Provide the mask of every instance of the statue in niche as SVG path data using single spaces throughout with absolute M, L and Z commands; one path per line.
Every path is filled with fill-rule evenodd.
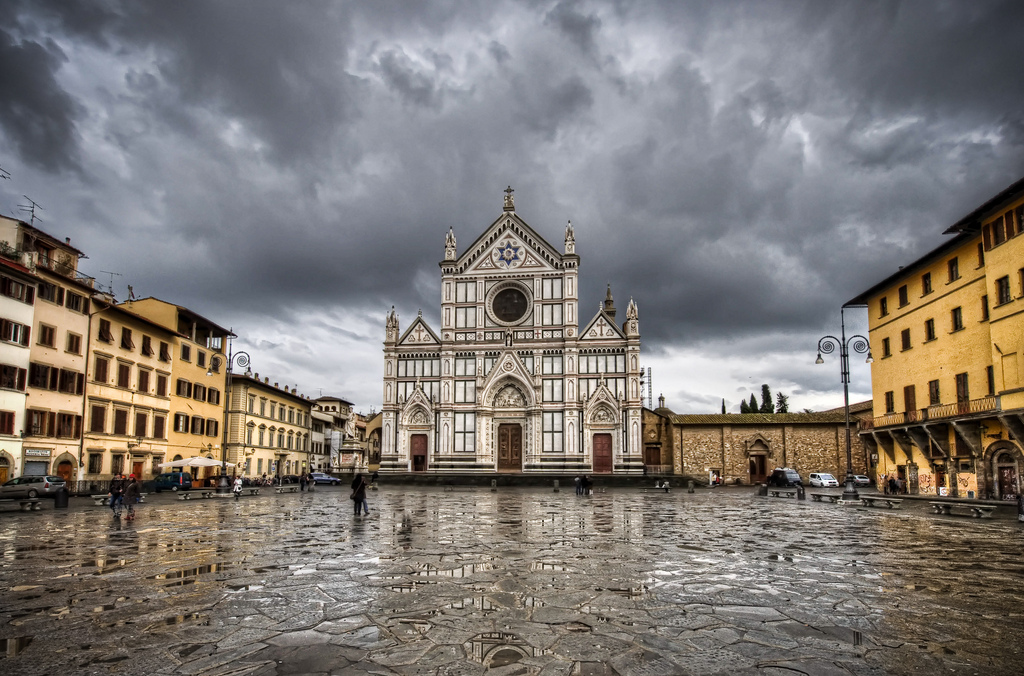
M 592 420 L 593 422 L 602 423 L 607 423 L 614 422 L 614 418 L 611 412 L 606 408 L 599 408 L 594 414 Z
M 426 413 L 422 409 L 418 409 L 412 416 L 409 423 L 416 425 L 424 425 L 429 424 L 429 419 Z

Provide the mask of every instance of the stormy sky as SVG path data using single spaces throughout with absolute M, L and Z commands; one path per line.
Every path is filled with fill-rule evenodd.
M 609 283 L 622 314 L 630 296 L 639 304 L 645 364 L 653 369 L 653 394 L 679 413 L 718 412 L 723 398 L 731 412 L 764 382 L 789 395 L 792 410 L 842 405 L 839 364 L 813 365 L 818 337 L 839 331 L 841 304 L 943 241 L 942 229 L 1024 174 L 1024 3 L 1012 1 L 602 2 L 258 2 L 6 0 L 0 4 L 0 165 L 11 177 L 0 181 L 0 213 L 24 218 L 25 194 L 42 206 L 40 227 L 86 251 L 81 268 L 124 300 L 128 289 L 185 305 L 238 333 L 235 347 L 251 353 L 254 371 L 313 396 L 341 395 L 363 411 L 380 410 L 384 313 L 394 304 L 405 329 L 420 309 L 436 329 L 439 315 L 439 263 L 449 225 L 463 250 L 501 213 L 503 188 L 513 185 L 518 214 L 560 250 L 564 225 L 573 220 L 581 263 L 581 317 L 592 317 Z M 853 359 L 851 401 L 870 397 L 869 369 Z M 867 332 L 865 311 L 846 310 L 849 332 Z

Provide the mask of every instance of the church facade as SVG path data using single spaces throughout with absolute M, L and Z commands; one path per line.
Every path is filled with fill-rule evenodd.
M 432 329 L 420 314 L 403 332 L 393 307 L 386 318 L 380 473 L 549 473 L 642 474 L 640 333 L 637 305 L 630 299 L 623 323 L 619 326 L 610 289 L 598 312 L 581 326 L 578 292 L 579 261 L 572 224 L 566 225 L 563 251 L 558 251 L 516 214 L 512 188 L 508 188 L 502 213 L 462 254 L 458 254 L 454 230 L 448 230 L 441 270 L 439 330 Z

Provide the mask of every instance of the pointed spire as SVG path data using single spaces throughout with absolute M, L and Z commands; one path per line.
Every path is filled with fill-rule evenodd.
M 445 261 L 452 261 L 456 259 L 456 238 L 452 228 L 450 225 L 449 231 L 446 236 L 445 245 Z
M 629 303 L 627 307 L 627 319 L 634 320 L 638 319 L 638 307 L 631 296 Z
M 614 319 L 616 315 L 616 308 L 615 308 L 609 282 L 607 289 L 606 298 L 603 304 L 603 308 L 604 312 Z

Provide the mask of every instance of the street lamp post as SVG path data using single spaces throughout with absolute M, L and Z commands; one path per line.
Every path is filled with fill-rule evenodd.
M 228 493 L 232 490 L 228 483 L 226 472 L 226 460 L 228 437 L 228 430 L 230 419 L 230 403 L 233 365 L 237 363 L 238 367 L 245 368 L 245 374 L 248 378 L 253 373 L 249 367 L 251 358 L 248 353 L 243 351 L 233 354 L 229 341 L 229 354 L 226 359 L 219 355 L 212 355 L 207 376 L 212 376 L 221 362 L 226 362 L 225 408 L 225 412 L 222 436 L 222 469 L 217 488 L 217 493 Z
M 841 337 L 837 338 L 828 334 L 819 340 L 816 364 L 823 364 L 822 353 L 830 354 L 838 348 L 840 353 L 841 371 L 841 376 L 844 392 L 845 432 L 846 459 L 847 463 L 844 491 L 842 497 L 843 501 L 859 501 L 859 494 L 856 488 L 852 466 L 852 451 L 850 421 L 849 394 L 850 369 L 849 364 L 849 349 L 861 354 L 867 353 L 866 363 L 872 363 L 869 340 L 861 335 L 854 335 L 847 338 L 845 334 L 845 319 L 843 314 L 844 306 L 841 310 Z

